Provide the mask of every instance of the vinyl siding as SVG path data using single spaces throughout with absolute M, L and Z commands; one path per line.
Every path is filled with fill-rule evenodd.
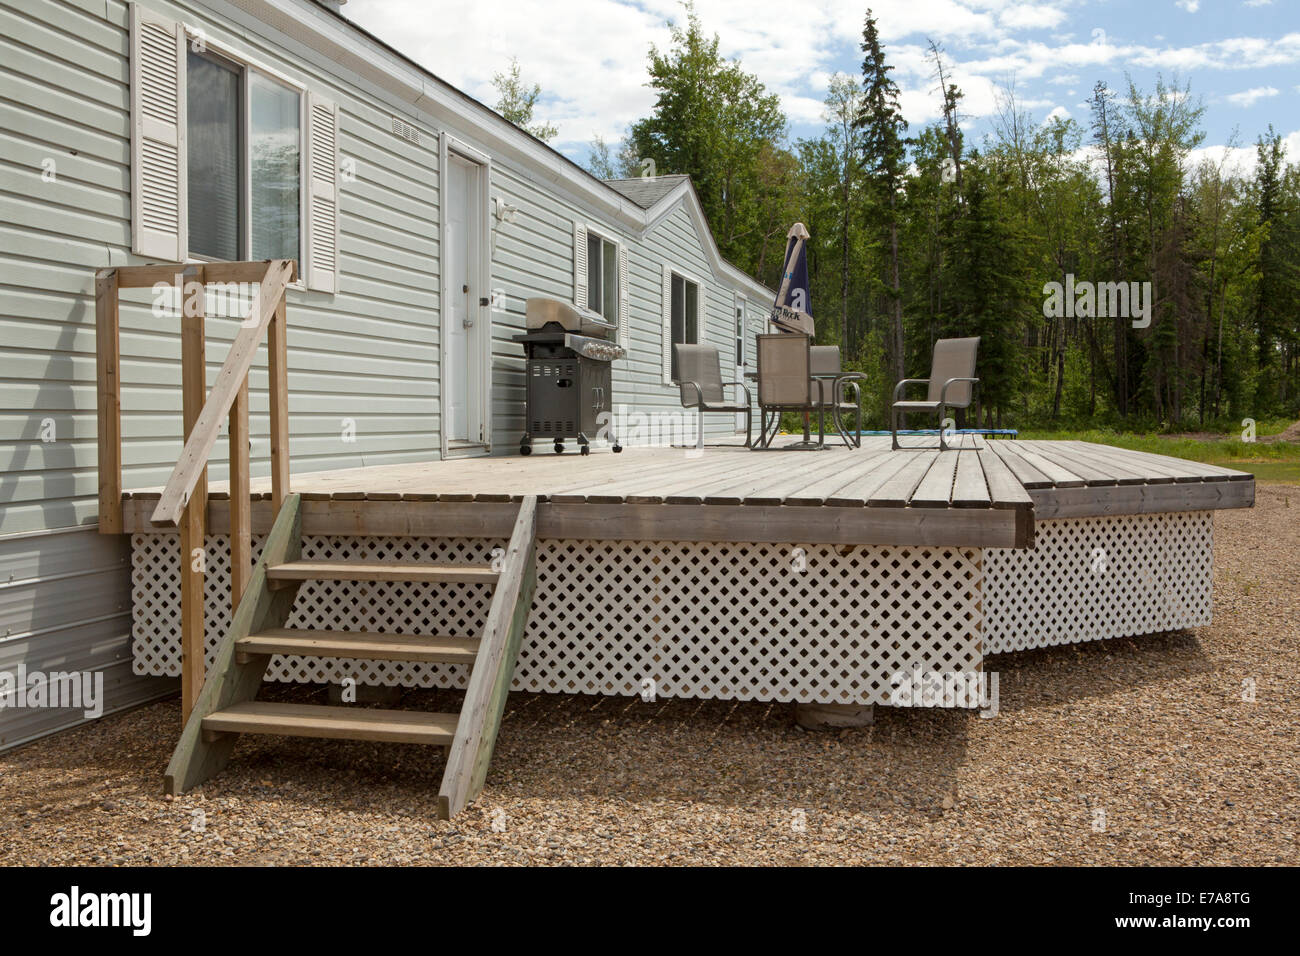
M 94 521 L 96 485 L 93 273 L 104 266 L 139 261 L 130 255 L 129 7 L 119 0 L 94 4 L 57 0 L 0 0 L 0 79 L 5 91 L 0 101 L 0 295 L 0 358 L 6 373 L 0 381 L 0 470 L 6 490 L 0 533 L 70 526 Z M 189 24 L 340 104 L 340 157 L 355 164 L 356 180 L 341 184 L 339 294 L 290 291 L 288 343 L 292 466 L 296 472 L 426 459 L 438 456 L 437 138 L 426 124 L 348 83 L 285 52 L 284 46 L 196 7 L 151 0 L 148 7 Z M 179 322 L 151 316 L 149 290 L 124 291 L 121 323 L 124 487 L 147 487 L 164 483 L 181 449 Z M 253 473 L 270 473 L 264 348 L 250 379 Z M 214 380 L 238 323 L 215 315 L 206 321 L 208 381 Z M 398 115 L 423 133 L 419 146 L 392 134 L 391 116 Z M 209 474 L 215 480 L 225 479 L 225 445 L 219 440 Z M 56 182 L 41 181 L 41 162 L 50 157 L 58 164 Z M 40 443 L 41 422 L 53 418 L 57 441 Z M 355 442 L 342 441 L 344 418 L 355 420 Z
M 131 607 L 128 538 L 124 536 L 101 536 L 91 529 L 61 533 L 0 536 L 0 671 L 16 675 L 20 664 L 29 672 L 90 671 L 103 673 L 104 692 L 103 713 L 107 714 L 173 693 L 177 682 L 136 676 L 132 672 L 130 639 Z M 0 711 L 0 751 L 37 738 L 84 722 L 82 709 L 6 708 Z
M 97 269 L 146 261 L 131 255 L 129 6 L 122 0 L 0 0 L 0 507 L 0 668 L 103 670 L 112 709 L 171 692 L 173 683 L 130 675 L 129 586 L 125 538 L 100 538 L 92 529 L 97 511 L 94 274 Z M 338 103 L 340 161 L 355 167 L 356 181 L 340 182 L 338 294 L 290 290 L 288 341 L 291 451 L 293 472 L 437 459 L 440 453 L 439 326 L 439 137 L 444 133 L 491 155 L 474 129 L 457 128 L 403 99 L 401 84 L 365 78 L 250 15 L 244 3 L 147 1 L 147 8 L 202 29 L 208 37 Z M 660 275 L 665 261 L 703 281 L 706 340 L 724 351 L 724 372 L 731 369 L 733 296 L 739 282 L 712 274 L 691 214 L 682 202 L 642 235 L 620 227 L 552 183 L 552 171 L 518 154 L 510 161 L 492 157 L 490 195 L 519 207 L 513 223 L 490 222 L 493 253 L 489 287 L 505 293 L 505 308 L 492 315 L 491 451 L 513 455 L 523 426 L 523 352 L 510 337 L 524 328 L 524 301 L 537 295 L 573 300 L 573 223 L 585 222 L 628 246 L 630 357 L 614 366 L 613 403 L 636 411 L 680 411 L 677 388 L 662 385 Z M 179 320 L 152 317 L 149 289 L 122 293 L 121 355 L 124 488 L 162 485 L 182 449 Z M 269 474 L 265 349 L 250 374 L 250 419 L 254 475 Z M 0 748 L 78 723 L 68 712 L 0 713 Z M 207 373 L 211 385 L 233 337 L 237 320 L 212 316 L 207 321 Z M 226 479 L 224 436 L 214 449 L 210 478 Z M 393 116 L 418 130 L 418 144 L 392 133 Z M 708 416 L 709 435 L 733 431 L 729 416 Z M 56 161 L 56 181 L 42 181 L 42 162 Z M 343 419 L 355 421 L 355 442 L 343 442 Z M 46 421 L 53 423 L 55 441 L 41 441 Z

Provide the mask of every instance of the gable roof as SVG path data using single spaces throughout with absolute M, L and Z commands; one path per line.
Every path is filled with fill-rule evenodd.
M 686 174 L 671 174 L 662 176 L 653 176 L 624 179 L 615 179 L 603 180 L 606 184 L 634 202 L 643 209 L 649 209 L 670 193 L 680 183 L 690 179 Z

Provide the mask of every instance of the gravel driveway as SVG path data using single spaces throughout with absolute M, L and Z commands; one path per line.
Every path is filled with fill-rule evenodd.
M 442 758 L 436 750 L 369 743 L 245 738 L 228 771 L 183 798 L 163 798 L 160 779 L 179 728 L 178 701 L 159 702 L 0 756 L 0 864 L 548 863 L 825 864 L 1295 864 L 1300 861 L 1297 647 L 1300 642 L 1300 487 L 1260 486 L 1255 510 L 1216 513 L 1215 625 L 1198 631 L 1001 655 L 988 664 L 1000 674 L 1001 714 L 991 721 L 960 712 L 878 709 L 875 727 L 827 733 L 800 731 L 789 706 L 512 694 L 487 787 L 477 803 L 451 823 L 435 819 Z M 409 693 L 402 705 L 456 710 L 457 692 Z M 322 690 L 282 687 L 268 697 L 324 701 Z

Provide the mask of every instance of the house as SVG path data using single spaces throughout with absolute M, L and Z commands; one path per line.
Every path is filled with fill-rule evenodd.
M 1208 625 L 1212 614 L 1214 511 L 1254 505 L 1252 474 L 1082 441 L 993 442 L 968 434 L 947 450 L 862 439 L 831 451 L 629 448 L 626 455 L 512 457 L 522 429 L 523 359 L 515 335 L 530 296 L 574 301 L 608 318 L 628 355 L 614 367 L 612 405 L 642 416 L 678 414 L 670 351 L 675 338 L 717 345 L 725 378 L 740 379 L 774 294 L 721 260 L 690 182 L 677 176 L 603 183 L 319 4 L 306 0 L 1 1 L 6 92 L 0 136 L 4 165 L 0 516 L 0 747 L 173 692 L 181 675 L 183 726 L 164 779 L 174 794 L 213 778 L 247 732 L 445 745 L 439 813 L 454 815 L 482 791 L 510 691 L 785 702 L 817 722 L 862 721 L 874 705 L 984 707 L 989 654 Z M 465 688 L 457 714 L 255 700 L 265 681 Z M 79 706 L 8 706 L 22 675 L 44 674 Z M 714 416 L 708 429 L 721 438 L 736 425 Z
M 293 472 L 515 452 L 523 424 L 523 355 L 510 336 L 522 330 L 525 299 L 544 295 L 592 307 L 615 323 L 628 356 L 613 369 L 613 404 L 633 413 L 681 411 L 670 363 L 673 339 L 714 343 L 738 380 L 774 293 L 721 258 L 689 179 L 678 175 L 605 183 L 345 19 L 331 5 L 302 0 L 4 1 L 3 247 L 0 580 L 4 592 L 0 671 L 90 670 L 104 674 L 106 713 L 173 691 L 173 684 L 132 674 L 129 644 L 131 604 L 127 539 L 96 536 L 95 272 L 107 266 L 213 260 L 294 259 L 301 265 L 288 297 Z M 180 454 L 179 321 L 158 305 L 156 289 L 124 294 L 121 313 L 122 465 L 127 488 L 161 485 Z M 0 749 L 81 721 L 70 710 L 0 712 Z M 253 367 L 251 440 L 254 471 L 267 474 L 268 422 L 265 357 Z M 239 316 L 208 301 L 208 363 L 211 379 L 235 333 Z M 731 423 L 712 415 L 709 434 L 729 434 Z M 210 477 L 226 477 L 219 451 Z

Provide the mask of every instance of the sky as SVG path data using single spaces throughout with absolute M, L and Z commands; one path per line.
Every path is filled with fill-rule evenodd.
M 926 54 L 930 39 L 939 44 L 963 93 L 963 125 L 974 146 L 991 130 L 1002 90 L 1012 84 L 1021 106 L 1039 124 L 1052 115 L 1067 115 L 1088 126 L 1088 99 L 1097 80 L 1126 92 L 1128 75 L 1141 90 L 1153 89 L 1157 76 L 1190 84 L 1192 96 L 1204 102 L 1202 154 L 1249 170 L 1257 137 L 1271 125 L 1286 138 L 1290 160 L 1300 161 L 1300 0 L 697 0 L 696 9 L 706 31 L 719 35 L 722 55 L 736 59 L 781 98 L 793 139 L 818 136 L 824 128 L 823 101 L 833 73 L 860 74 L 862 24 L 867 5 L 873 8 L 907 121 L 916 128 L 936 120 L 940 105 L 936 80 Z M 685 22 L 685 7 L 669 0 L 347 0 L 343 14 L 445 80 L 491 106 L 497 98 L 490 79 L 518 56 L 524 79 L 544 90 L 534 118 L 557 125 L 559 134 L 550 144 L 582 164 L 595 135 L 616 143 L 632 122 L 650 112 L 655 98 L 645 82 L 650 45 L 669 47 L 668 21 Z

